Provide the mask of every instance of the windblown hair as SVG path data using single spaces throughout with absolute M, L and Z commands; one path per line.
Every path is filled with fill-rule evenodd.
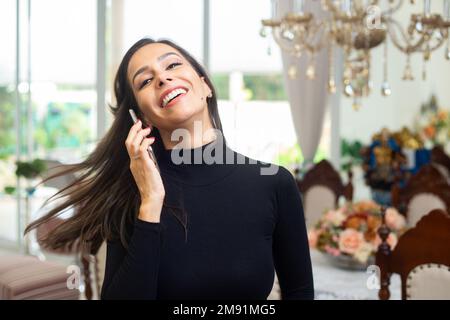
M 213 127 L 223 133 L 218 111 L 215 89 L 204 68 L 185 50 L 168 39 L 156 40 L 144 38 L 135 43 L 125 54 L 119 66 L 114 82 L 114 90 L 117 106 L 109 106 L 114 117 L 112 125 L 104 137 L 100 140 L 95 149 L 85 160 L 77 164 L 68 166 L 63 170 L 46 178 L 42 183 L 65 174 L 73 174 L 77 177 L 72 183 L 60 190 L 45 202 L 44 206 L 51 201 L 63 200 L 43 216 L 29 224 L 25 230 L 25 234 L 44 225 L 50 223 L 66 210 L 73 209 L 74 213 L 71 217 L 64 220 L 38 240 L 42 247 L 53 250 L 77 250 L 83 253 L 96 253 L 104 240 L 119 239 L 126 248 L 128 241 L 127 226 L 133 223 L 137 217 L 140 204 L 140 195 L 130 169 L 130 160 L 125 145 L 125 141 L 132 124 L 128 110 L 132 107 L 140 119 L 144 117 L 138 107 L 127 76 L 129 62 L 134 53 L 145 45 L 156 43 L 162 43 L 170 46 L 179 51 L 195 70 L 200 77 L 204 77 L 205 81 L 212 90 L 212 97 L 207 98 L 208 109 Z M 155 126 L 150 135 L 155 136 L 154 148 L 164 147 L 158 130 Z M 163 207 L 168 205 L 164 202 Z

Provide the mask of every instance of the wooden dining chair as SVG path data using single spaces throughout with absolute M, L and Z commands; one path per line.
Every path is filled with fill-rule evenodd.
M 423 216 L 434 209 L 441 209 L 450 212 L 450 186 L 447 182 L 446 178 L 433 166 L 429 164 L 423 166 L 416 174 L 411 177 L 402 189 L 396 185 L 392 188 L 392 205 L 398 209 L 406 217 L 407 227 L 413 227 L 419 220 Z
M 349 181 L 345 186 L 340 175 L 333 167 L 330 162 L 326 160 L 322 160 L 305 173 L 304 177 L 297 182 L 298 187 L 302 196 L 307 227 L 310 228 L 314 226 L 319 220 L 325 211 L 336 208 L 340 197 L 343 196 L 347 201 L 351 201 L 353 196 L 352 173 L 349 173 Z
M 383 222 L 378 232 L 382 241 L 376 254 L 376 263 L 380 269 L 380 283 L 379 298 L 384 301 L 390 298 L 389 284 L 391 275 L 395 273 L 400 275 L 401 281 L 401 296 L 402 300 L 411 299 L 450 299 L 450 252 L 449 248 L 450 238 L 450 215 L 445 211 L 436 209 L 421 218 L 415 227 L 405 232 L 400 238 L 393 251 L 387 242 L 390 231 L 385 223 L 383 214 Z
M 450 181 L 450 158 L 446 153 L 444 149 L 440 146 L 436 146 L 432 148 L 431 153 L 431 163 L 435 168 L 439 170 L 442 175 L 448 180 L 446 181 Z

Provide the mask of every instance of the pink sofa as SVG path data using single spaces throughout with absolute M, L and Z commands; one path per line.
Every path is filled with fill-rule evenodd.
M 80 295 L 78 289 L 69 289 L 66 282 L 71 274 L 66 272 L 66 266 L 58 264 L 53 262 L 43 261 L 31 256 L 11 255 L 0 256 L 0 300 L 29 300 L 33 299 L 58 300 L 78 300 Z

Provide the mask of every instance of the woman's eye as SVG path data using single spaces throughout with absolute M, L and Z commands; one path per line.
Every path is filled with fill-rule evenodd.
M 144 80 L 141 85 L 140 88 L 142 88 L 146 85 L 151 82 L 152 78 L 151 78 Z
M 167 69 L 171 69 L 179 65 L 181 65 L 181 63 L 177 62 L 175 63 L 171 63 L 167 68 Z
M 149 79 L 144 80 L 141 84 L 139 89 L 141 89 L 152 81 L 153 78 L 149 78 Z M 177 62 L 173 63 L 172 63 L 165 69 L 167 70 L 175 68 L 175 67 L 180 65 L 183 63 Z

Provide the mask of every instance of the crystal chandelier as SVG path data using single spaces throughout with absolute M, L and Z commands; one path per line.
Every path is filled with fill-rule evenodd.
M 262 20 L 261 36 L 267 37 L 270 29 L 272 38 L 283 51 L 297 57 L 307 54 L 309 63 L 305 74 L 310 80 L 315 78 L 315 63 L 314 59 L 318 52 L 324 49 L 328 49 L 329 69 L 328 91 L 332 93 L 336 92 L 336 83 L 334 71 L 334 50 L 337 46 L 342 49 L 344 57 L 344 67 L 342 79 L 344 95 L 354 98 L 354 107 L 358 108 L 361 98 L 369 95 L 372 87 L 370 75 L 371 49 L 383 44 L 383 81 L 381 85 L 381 92 L 383 96 L 390 96 L 391 90 L 387 77 L 388 69 L 388 43 L 392 42 L 394 46 L 406 55 L 406 64 L 402 80 L 414 80 L 410 59 L 412 54 L 419 53 L 423 55 L 423 63 L 422 78 L 426 79 L 426 62 L 431 58 L 431 53 L 446 43 L 445 58 L 450 61 L 449 47 L 450 43 L 449 31 L 450 25 L 450 0 L 443 0 L 443 14 L 431 13 L 430 0 L 423 0 L 423 13 L 412 14 L 408 25 L 405 29 L 393 16 L 404 4 L 405 0 L 321 0 L 320 4 L 327 14 L 327 18 L 321 19 L 317 18 L 310 12 L 306 12 L 304 8 L 304 0 L 293 0 L 293 9 L 282 18 L 278 18 L 278 0 L 272 0 L 272 18 Z M 296 78 L 298 74 L 297 66 L 293 63 L 287 71 L 290 78 Z M 411 5 L 415 5 L 417 1 L 409 0 Z

